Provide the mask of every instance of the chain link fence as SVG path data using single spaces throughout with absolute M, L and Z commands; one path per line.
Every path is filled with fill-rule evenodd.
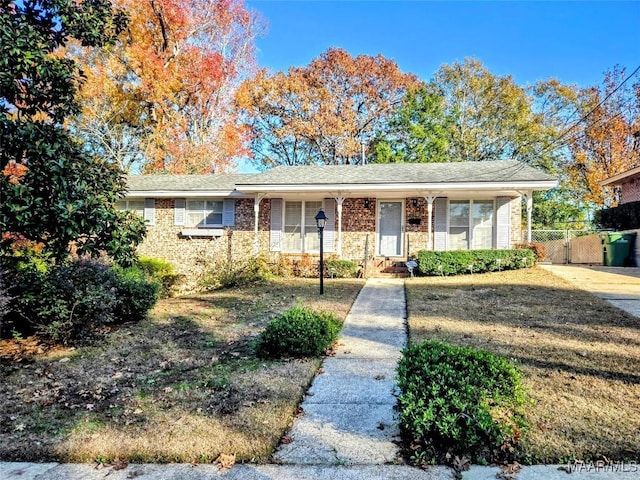
M 532 230 L 532 241 L 540 243 L 545 246 L 546 256 L 546 261 L 556 264 L 602 264 L 603 260 L 603 251 L 601 235 L 600 231 L 594 230 L 542 230 Z

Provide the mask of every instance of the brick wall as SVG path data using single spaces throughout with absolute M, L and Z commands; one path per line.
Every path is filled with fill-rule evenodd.
M 148 227 L 147 236 L 138 249 L 141 255 L 163 258 L 172 263 L 178 272 L 184 274 L 193 284 L 208 269 L 212 268 L 224 261 L 239 261 L 253 255 L 254 237 L 254 199 L 236 199 L 235 212 L 235 227 L 225 229 L 222 237 L 204 238 L 185 238 L 179 233 L 186 227 L 174 225 L 174 199 L 156 199 L 156 224 Z M 343 204 L 342 248 L 343 258 L 363 262 L 366 253 L 370 258 L 375 256 L 376 240 L 375 232 L 377 204 L 374 198 L 368 199 L 368 207 L 365 198 L 347 198 Z M 409 255 L 414 255 L 420 250 L 427 248 L 427 201 L 423 198 L 416 198 L 416 203 L 410 198 L 405 200 L 405 249 Z M 259 219 L 259 252 L 269 251 L 271 199 L 264 199 L 260 202 Z M 511 240 L 513 244 L 521 241 L 521 199 L 517 197 L 512 200 Z M 290 255 L 269 252 L 272 259 L 283 255 L 293 258 L 300 257 L 294 254 Z M 336 225 L 335 246 L 337 250 L 337 225 Z M 419 223 L 411 220 L 419 218 Z
M 640 178 L 635 178 L 626 182 L 621 185 L 620 204 L 628 203 L 633 202 L 640 201 Z
M 162 258 L 172 263 L 178 273 L 185 275 L 187 287 L 193 287 L 207 270 L 225 261 L 237 261 L 251 254 L 253 247 L 253 200 L 238 200 L 236 206 L 236 227 L 224 229 L 223 235 L 219 237 L 196 237 L 188 238 L 182 237 L 180 233 L 185 227 L 174 225 L 174 199 L 156 199 L 155 220 L 155 225 L 148 227 L 145 239 L 138 249 L 139 255 Z M 266 246 L 269 242 L 265 240 L 260 242 Z M 251 225 L 250 230 L 245 227 Z
M 522 242 L 523 238 L 522 236 L 523 234 L 522 226 L 523 222 L 522 217 L 522 197 L 513 197 L 510 202 L 511 206 L 511 247 L 518 243 Z

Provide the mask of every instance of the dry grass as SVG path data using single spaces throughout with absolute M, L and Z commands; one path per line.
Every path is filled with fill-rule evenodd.
M 268 362 L 255 359 L 251 343 L 270 319 L 298 302 L 332 312 L 343 320 L 363 283 L 357 280 L 333 280 L 327 284 L 324 297 L 319 301 L 317 280 L 285 279 L 257 286 L 221 291 L 209 294 L 164 300 L 157 305 L 148 320 L 111 331 L 93 345 L 71 349 L 45 349 L 33 339 L 0 342 L 0 377 L 3 387 L 0 393 L 0 460 L 56 460 L 63 461 L 212 462 L 221 454 L 235 454 L 238 461 L 264 461 L 268 458 L 292 419 L 298 404 L 320 363 L 319 359 L 282 362 Z
M 455 344 L 485 349 L 515 360 L 523 371 L 532 402 L 527 408 L 530 427 L 522 441 L 522 461 L 548 463 L 575 459 L 582 460 L 597 459 L 603 456 L 619 460 L 640 458 L 640 320 L 540 269 L 532 269 L 471 276 L 418 278 L 407 282 L 407 292 L 411 340 L 439 339 Z

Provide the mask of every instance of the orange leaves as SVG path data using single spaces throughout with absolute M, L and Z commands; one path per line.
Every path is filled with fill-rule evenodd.
M 30 251 L 37 254 L 41 252 L 44 248 L 44 244 L 41 242 L 36 242 L 28 239 L 24 236 L 22 234 L 9 232 L 4 232 L 1 237 L 1 241 L 9 243 L 14 254 L 17 253 Z
M 236 97 L 238 104 L 250 118 L 248 124 L 254 139 L 252 147 L 255 155 L 266 164 L 326 163 L 330 164 L 359 162 L 361 143 L 372 137 L 395 103 L 399 101 L 408 87 L 417 84 L 417 79 L 412 75 L 402 73 L 394 62 L 381 56 L 360 55 L 356 57 L 341 49 L 333 48 L 325 52 L 305 67 L 289 69 L 287 73 L 280 72 L 272 75 L 262 72 L 241 87 Z
M 13 185 L 19 185 L 23 176 L 25 175 L 28 170 L 28 168 L 25 161 L 19 163 L 14 160 L 10 160 L 2 171 L 2 174 L 6 177 L 8 177 L 8 182 Z
M 583 191 L 585 200 L 598 205 L 610 205 L 616 200 L 607 197 L 608 193 L 602 187 L 599 182 L 605 179 L 640 165 L 640 151 L 637 147 L 635 135 L 640 129 L 640 85 L 620 85 L 625 77 L 625 69 L 616 67 L 605 74 L 603 85 L 583 91 L 583 100 L 584 120 L 575 128 L 575 132 L 569 137 L 569 146 L 574 161 L 569 166 L 570 180 L 576 188 Z
M 202 173 L 227 170 L 234 159 L 247 153 L 243 143 L 246 131 L 237 121 L 234 100 L 235 91 L 243 79 L 255 70 L 254 39 L 260 30 L 258 18 L 246 9 L 242 0 L 115 0 L 130 15 L 129 27 L 120 44 L 104 51 L 103 55 L 85 59 L 90 72 L 84 91 L 82 129 L 94 145 L 109 146 L 105 154 L 125 167 L 151 172 Z

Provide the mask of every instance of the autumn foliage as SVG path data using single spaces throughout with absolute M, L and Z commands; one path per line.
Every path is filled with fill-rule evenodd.
M 358 55 L 354 57 L 344 50 L 332 47 L 306 66 L 291 68 L 286 72 L 270 73 L 262 71 L 253 79 L 245 82 L 240 89 L 237 96 L 239 106 L 246 116 L 246 124 L 252 135 L 252 149 L 256 162 L 264 166 L 308 164 L 347 164 L 360 162 L 362 143 L 368 143 L 384 125 L 394 106 L 400 102 L 408 87 L 419 84 L 415 76 L 401 72 L 396 63 L 381 56 Z
M 114 0 L 115 4 L 129 13 L 129 26 L 116 45 L 97 52 L 78 52 L 86 68 L 87 81 L 82 91 L 83 110 L 79 126 L 94 148 L 120 163 L 127 170 L 140 170 L 146 173 L 156 172 L 185 173 L 223 172 L 231 166 L 234 158 L 245 154 L 245 131 L 239 123 L 232 99 L 239 83 L 254 71 L 254 37 L 259 30 L 258 18 L 244 7 L 243 0 Z
M 568 167 L 571 182 L 577 191 L 581 192 L 585 200 L 597 205 L 610 205 L 615 202 L 614 198 L 607 197 L 607 193 L 599 183 L 608 178 L 640 165 L 640 82 L 630 85 L 622 84 L 625 78 L 625 69 L 616 67 L 612 71 L 606 72 L 603 83 L 600 87 L 594 87 L 585 91 L 582 109 L 584 120 L 571 130 L 568 142 L 572 156 L 572 161 Z

